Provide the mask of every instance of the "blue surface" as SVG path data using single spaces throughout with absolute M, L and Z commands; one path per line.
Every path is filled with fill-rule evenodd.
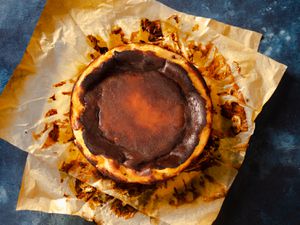
M 22 1 L 14 0 L 0 0 L 0 94 L 8 80 L 14 69 L 19 63 L 22 57 L 28 43 L 30 39 L 36 23 L 44 6 L 45 0 L 41 1 L 42 0 L 20 0 Z
M 265 35 L 260 48 L 260 51 L 289 66 L 288 70 L 275 94 L 267 104 L 258 119 L 255 133 L 251 139 L 250 146 L 244 163 L 227 197 L 215 225 L 300 225 L 300 103 L 300 39 L 300 1 L 283 1 L 237 0 L 230 1 L 218 0 L 187 1 L 175 0 L 160 0 L 164 3 L 178 10 L 193 14 L 214 18 L 227 23 L 258 31 Z M 25 153 L 0 140 L 0 224 L 11 225 L 59 225 L 68 224 L 72 225 L 91 224 L 76 217 L 30 212 L 16 212 L 15 207 L 26 157 Z M 17 0 L 4 1 L 0 0 L 0 83 L 4 83 L 20 60 L 30 37 L 43 5 L 44 1 L 34 0 L 21 1 Z

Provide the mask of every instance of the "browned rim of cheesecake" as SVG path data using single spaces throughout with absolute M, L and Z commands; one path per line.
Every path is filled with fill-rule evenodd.
M 75 84 L 72 95 L 71 114 L 72 128 L 78 145 L 87 159 L 103 173 L 114 179 L 125 182 L 150 183 L 168 178 L 176 175 L 189 165 L 191 161 L 201 153 L 209 137 L 211 124 L 211 101 L 204 81 L 196 68 L 180 56 L 174 53 L 153 45 L 130 44 L 113 49 L 90 64 Z

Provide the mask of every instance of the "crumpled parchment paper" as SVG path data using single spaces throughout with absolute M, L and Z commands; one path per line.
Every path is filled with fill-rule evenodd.
M 210 19 L 183 14 L 152 0 L 100 1 L 70 1 L 49 0 L 43 12 L 24 56 L 0 98 L 0 137 L 30 153 L 27 160 L 17 208 L 21 209 L 77 215 L 100 224 L 180 224 L 211 224 L 217 216 L 225 196 L 243 160 L 249 139 L 254 131 L 254 121 L 264 105 L 275 90 L 285 70 L 286 66 L 256 52 L 261 37 L 258 33 L 224 24 Z M 103 47 L 110 49 L 120 44 L 141 41 L 159 45 L 181 54 L 195 64 L 203 75 L 211 91 L 211 95 L 215 111 L 212 136 L 205 155 L 185 172 L 166 182 L 150 187 L 121 186 L 99 174 L 84 158 L 73 143 L 73 137 L 69 122 L 69 106 L 71 90 L 78 75 L 91 62 L 92 58 L 99 55 Z M 143 30 L 141 24 L 146 18 L 149 24 L 159 25 L 162 31 L 162 37 L 150 41 L 149 32 Z

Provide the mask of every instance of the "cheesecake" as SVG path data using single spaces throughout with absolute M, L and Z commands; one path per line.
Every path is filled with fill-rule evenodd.
M 212 121 L 212 106 L 208 89 L 200 73 L 189 61 L 177 54 L 155 45 L 143 44 L 127 44 L 113 49 L 94 60 L 81 74 L 74 86 L 71 99 L 71 122 L 76 144 L 84 155 L 101 173 L 118 182 L 149 184 L 176 176 L 201 154 L 208 140 L 210 134 Z

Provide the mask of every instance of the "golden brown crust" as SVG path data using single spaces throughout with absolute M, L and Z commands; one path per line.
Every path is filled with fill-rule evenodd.
M 140 183 L 147 184 L 166 179 L 177 175 L 189 165 L 203 150 L 208 140 L 210 134 L 212 121 L 212 107 L 211 100 L 209 96 L 207 88 L 201 76 L 199 76 L 199 72 L 187 61 L 182 56 L 166 50 L 154 45 L 140 44 L 128 44 L 113 49 L 93 61 L 83 72 L 74 86 L 71 101 L 71 123 L 74 135 L 76 139 L 76 143 L 80 148 L 85 157 L 100 171 L 119 181 L 131 183 Z M 115 51 L 121 52 L 129 50 L 150 51 L 157 56 L 163 58 L 179 65 L 186 71 L 195 88 L 203 99 L 206 101 L 206 124 L 200 133 L 199 138 L 199 142 L 193 152 L 187 160 L 177 167 L 173 168 L 155 169 L 151 169 L 150 173 L 144 174 L 120 164 L 114 160 L 101 155 L 95 155 L 90 152 L 85 143 L 83 136 L 83 126 L 78 122 L 81 114 L 85 109 L 80 100 L 80 96 L 82 95 L 83 91 L 81 84 L 86 77 L 95 69 L 112 57 Z

